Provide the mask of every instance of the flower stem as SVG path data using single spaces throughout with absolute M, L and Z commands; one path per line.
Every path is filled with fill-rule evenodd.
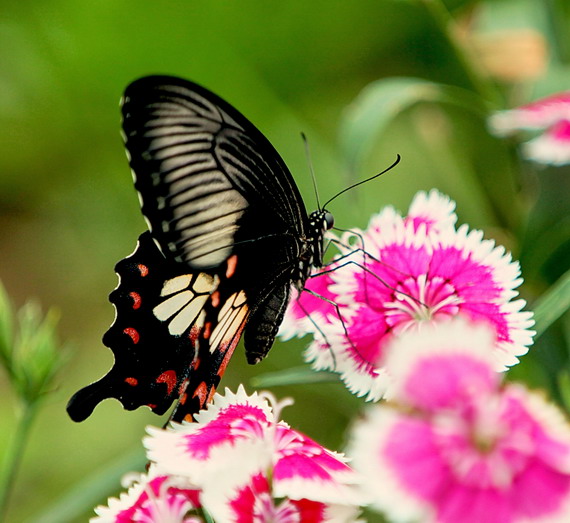
M 0 523 L 5 520 L 10 496 L 18 470 L 20 466 L 33 422 L 37 412 L 37 403 L 31 403 L 25 402 L 21 411 L 13 438 L 5 456 L 5 458 L 2 475 L 0 479 Z
M 492 82 L 477 70 L 463 44 L 458 37 L 458 31 L 455 21 L 442 1 L 443 0 L 419 0 L 424 6 L 446 39 L 456 58 L 469 80 L 473 88 L 483 99 L 496 105 L 500 105 L 501 101 L 501 97 L 499 92 Z

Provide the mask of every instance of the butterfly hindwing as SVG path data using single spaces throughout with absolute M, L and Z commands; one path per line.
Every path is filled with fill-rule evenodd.
M 219 381 L 218 375 L 229 349 L 233 351 L 247 319 L 248 309 L 244 291 L 236 291 L 228 295 L 234 285 L 225 284 L 222 293 L 218 289 L 220 282 L 229 280 L 227 272 L 219 276 L 201 272 L 181 274 L 182 265 L 168 262 L 156 246 L 149 232 L 141 235 L 135 252 L 117 264 L 116 269 L 120 282 L 118 287 L 109 296 L 116 309 L 115 321 L 103 337 L 103 342 L 114 352 L 115 362 L 109 373 L 100 380 L 79 391 L 70 401 L 68 411 L 73 420 L 80 421 L 88 417 L 99 402 L 108 397 L 117 398 L 128 411 L 146 404 L 157 414 L 163 414 L 180 395 L 193 397 L 205 387 L 210 394 Z M 199 401 L 180 410 L 192 414 L 204 405 Z
M 244 291 L 238 291 L 229 296 L 222 305 L 214 302 L 216 312 L 211 316 L 216 326 L 206 324 L 200 340 L 198 354 L 188 381 L 184 384 L 179 403 L 170 418 L 174 421 L 191 421 L 195 413 L 204 408 L 211 399 L 220 381 L 232 355 L 239 341 L 248 317 L 249 309 Z

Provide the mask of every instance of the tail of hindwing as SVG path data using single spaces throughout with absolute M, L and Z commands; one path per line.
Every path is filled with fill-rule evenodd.
M 112 350 L 115 360 L 113 367 L 103 378 L 79 391 L 72 397 L 68 405 L 68 411 L 73 420 L 80 421 L 88 417 L 99 402 L 107 398 L 117 398 L 128 411 L 146 405 L 158 414 L 164 413 L 179 395 L 179 390 L 188 377 L 196 356 L 197 339 L 200 335 L 201 325 L 205 320 L 204 305 L 216 288 L 217 279 L 207 274 L 182 274 L 179 265 L 167 262 L 148 233 L 141 234 L 136 250 L 128 257 L 117 263 L 115 269 L 119 277 L 119 285 L 108 297 L 116 309 L 115 320 L 103 337 L 104 344 Z
M 166 261 L 148 232 L 141 235 L 136 250 L 117 264 L 115 269 L 119 277 L 119 285 L 108 297 L 117 310 L 115 320 L 103 337 L 104 344 L 112 350 L 115 360 L 113 367 L 103 378 L 79 391 L 72 397 L 68 405 L 68 413 L 77 422 L 88 417 L 99 402 L 107 398 L 117 398 L 128 411 L 146 405 L 159 415 L 167 411 L 174 400 L 181 399 L 172 417 L 176 420 L 189 419 L 209 401 L 241 336 L 249 311 L 244 290 L 234 290 L 235 260 L 228 260 L 227 266 L 218 275 L 201 272 L 185 273 L 183 265 Z

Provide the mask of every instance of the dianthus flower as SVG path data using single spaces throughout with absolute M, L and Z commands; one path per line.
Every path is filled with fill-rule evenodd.
M 455 203 L 433 189 L 429 194 L 420 191 L 414 199 L 407 216 L 403 217 L 390 206 L 374 217 L 365 231 L 355 230 L 345 234 L 340 242 L 342 255 L 322 277 L 316 272 L 306 285 L 308 289 L 324 297 L 326 302 L 309 293 L 304 293 L 290 304 L 281 333 L 286 336 L 313 334 L 314 340 L 307 349 L 306 357 L 316 369 L 328 369 L 339 372 L 350 391 L 371 400 L 377 400 L 385 395 L 391 381 L 384 364 L 389 345 L 403 332 L 420 328 L 423 324 L 446 321 L 458 315 L 490 325 L 496 338 L 492 351 L 498 371 L 518 362 L 517 357 L 526 353 L 532 340 L 532 313 L 521 311 L 525 304 L 523 299 L 514 300 L 517 294 L 514 289 L 522 282 L 519 266 L 504 249 L 490 240 L 484 240 L 482 231 L 470 230 L 466 224 L 456 228 Z
M 288 402 L 276 403 L 268 393 L 247 395 L 241 385 L 236 394 L 227 391 L 224 397 L 216 393 L 212 404 L 195 416 L 196 423 L 173 424 L 166 429 L 148 428 L 149 436 L 144 440 L 152 467 L 151 482 L 146 476 L 118 500 L 111 500 L 108 507 L 99 507 L 96 513 L 108 519 L 98 519 L 96 523 L 131 521 L 120 517 L 161 509 L 170 516 L 169 522 L 194 523 L 200 508 L 219 522 L 292 523 L 302 521 L 312 523 L 328 522 L 347 523 L 356 520 L 362 498 L 357 483 L 357 476 L 347 464 L 344 457 L 328 450 L 278 419 L 280 410 Z M 141 518 L 132 521 L 152 521 Z
M 396 341 L 387 363 L 394 380 L 391 400 L 377 405 L 370 410 L 367 417 L 355 426 L 348 454 L 353 458 L 353 465 L 364 477 L 363 484 L 376 509 L 384 513 L 390 521 L 437 523 L 471 523 L 570 522 L 570 427 L 560 412 L 543 398 L 514 383 L 501 384 L 501 375 L 495 372 L 490 350 L 494 342 L 494 333 L 487 326 L 455 321 L 424 326 L 421 332 L 407 332 Z
M 132 475 L 130 479 L 133 480 L 129 489 L 118 498 L 110 498 L 107 506 L 100 506 L 95 509 L 97 517 L 90 519 L 91 523 L 154 523 L 158 522 L 181 523 L 203 523 L 204 520 L 196 515 L 190 515 L 200 507 L 198 490 L 182 486 L 185 482 L 179 478 L 171 478 L 166 475 L 156 474 L 156 469 L 151 467 L 148 474 Z
M 545 164 L 560 165 L 570 163 L 570 92 L 566 91 L 553 95 L 514 109 L 498 112 L 489 119 L 490 130 L 499 136 L 506 136 L 522 130 L 537 131 L 541 133 L 535 138 L 523 144 L 522 151 L 525 157 Z

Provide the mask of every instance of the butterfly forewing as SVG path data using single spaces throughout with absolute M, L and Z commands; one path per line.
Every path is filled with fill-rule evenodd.
M 306 220 L 306 213 L 299 193 L 286 166 L 268 140 L 244 117 L 226 102 L 195 84 L 171 77 L 147 77 L 132 83 L 126 91 L 122 105 L 124 134 L 137 189 L 141 197 L 142 209 L 154 236 L 165 254 L 196 269 L 206 269 L 218 266 L 233 253 L 238 242 L 255 240 L 271 234 L 286 236 L 293 233 L 303 234 Z

